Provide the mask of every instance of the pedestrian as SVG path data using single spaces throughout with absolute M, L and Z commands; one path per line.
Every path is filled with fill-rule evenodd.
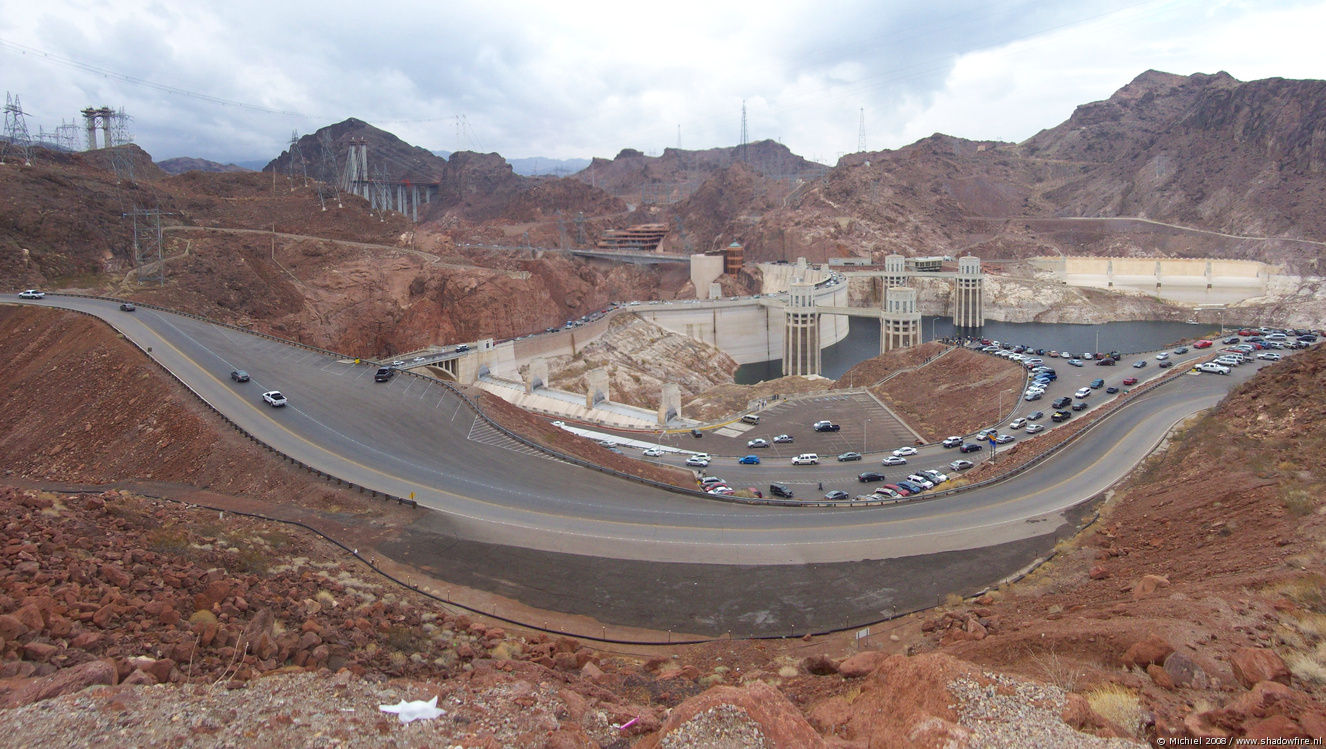
M 818 484 L 818 490 L 823 490 L 823 485 L 821 480 Z

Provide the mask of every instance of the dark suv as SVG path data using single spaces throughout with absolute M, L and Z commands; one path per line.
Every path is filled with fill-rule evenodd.
M 813 427 L 816 432 L 836 432 L 840 430 L 840 425 L 831 422 L 827 420 L 823 420 L 815 423 Z
M 374 382 L 387 382 L 394 376 L 395 370 L 390 367 L 382 367 L 377 370 L 374 376 Z
M 965 443 L 959 447 L 960 453 L 967 453 L 981 451 L 983 446 L 978 443 Z
M 1052 407 L 1056 409 L 1062 409 L 1068 407 L 1072 403 L 1072 399 L 1066 396 L 1059 398 L 1052 402 Z
M 793 498 L 793 491 L 785 484 L 779 483 L 772 483 L 770 486 L 770 494 L 772 497 Z

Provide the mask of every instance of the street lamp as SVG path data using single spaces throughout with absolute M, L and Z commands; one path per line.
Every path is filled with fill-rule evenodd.
M 868 425 L 870 422 L 870 418 L 865 418 L 863 422 L 863 446 L 861 451 L 863 455 L 867 452 L 866 446 L 867 442 Z

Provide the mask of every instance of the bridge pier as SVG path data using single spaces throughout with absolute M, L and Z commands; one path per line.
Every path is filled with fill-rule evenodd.
M 674 383 L 664 383 L 662 386 L 660 407 L 658 413 L 658 424 L 663 427 L 672 419 L 681 417 L 681 401 L 679 384 Z

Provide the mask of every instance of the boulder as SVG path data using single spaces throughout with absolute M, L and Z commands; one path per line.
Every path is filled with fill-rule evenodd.
M 1175 650 L 1165 639 L 1153 633 L 1144 640 L 1135 643 L 1127 649 L 1122 659 L 1125 666 L 1134 666 L 1144 669 L 1151 664 L 1163 664 L 1165 660 Z
M 1163 667 L 1176 687 L 1181 687 L 1199 689 L 1207 689 L 1212 685 L 1209 677 L 1199 665 L 1189 657 L 1177 651 L 1168 656 L 1164 661 Z
M 9 694 L 5 702 L 4 707 L 16 707 L 78 691 L 92 685 L 114 685 L 119 681 L 115 662 L 110 659 L 99 659 L 68 668 L 62 669 L 50 675 L 30 680 Z
M 1147 673 L 1155 684 L 1160 687 L 1167 690 L 1173 690 L 1175 686 L 1174 682 L 1167 671 L 1161 666 L 1153 663 L 1146 667 Z
M 0 615 L 0 640 L 10 641 L 15 640 L 32 630 L 14 615 L 8 614 Z
M 887 653 L 880 651 L 863 651 L 850 656 L 838 665 L 838 673 L 847 678 L 858 678 L 866 676 L 876 670 L 885 659 L 889 657 Z
M 1093 710 L 1085 696 L 1071 692 L 1066 695 L 1066 703 L 1060 717 L 1066 724 L 1079 731 L 1092 731 L 1102 728 L 1106 725 L 1105 719 Z
M 645 737 L 635 746 L 639 749 L 656 749 L 666 741 L 682 746 L 703 739 L 714 740 L 714 720 L 752 722 L 759 735 L 753 738 L 767 746 L 813 749 L 825 747 L 825 743 L 791 702 L 779 691 L 763 682 L 756 681 L 739 687 L 717 686 L 685 701 L 672 710 L 667 720 L 655 735 Z
M 1236 679 L 1244 688 L 1251 688 L 1259 682 L 1268 681 L 1289 685 L 1291 678 L 1290 670 L 1281 657 L 1269 649 L 1245 647 L 1237 650 L 1230 659 L 1230 664 Z
M 1108 578 L 1110 573 L 1103 565 L 1098 564 L 1091 567 L 1088 574 L 1089 578 L 1093 580 L 1099 580 Z
M 43 629 L 46 625 L 46 620 L 40 608 L 33 604 L 27 604 L 18 609 L 13 615 L 21 623 L 30 630 L 39 631 Z

